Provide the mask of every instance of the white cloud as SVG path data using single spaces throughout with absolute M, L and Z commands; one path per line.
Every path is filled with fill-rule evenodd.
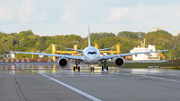
M 75 19 L 76 15 L 73 11 L 66 11 L 61 18 L 60 21 L 65 22 L 71 22 L 71 23 L 75 22 L 76 17 Z
M 32 20 L 33 14 L 35 10 L 33 6 L 33 0 L 23 0 L 22 3 L 21 7 L 19 8 L 18 15 L 20 19 L 20 21 L 24 23 L 25 22 L 31 22 Z
M 139 4 L 138 6 L 134 7 L 128 7 L 124 8 L 120 7 L 110 7 L 109 10 L 109 16 L 107 18 L 107 22 L 113 23 L 116 22 L 116 23 L 123 22 L 129 22 L 134 23 L 139 21 L 152 20 L 156 21 L 157 20 L 162 21 L 166 21 L 167 19 L 172 20 L 175 18 L 180 20 L 180 4 L 168 5 L 162 5 L 160 6 L 156 5 L 152 6 L 148 6 L 143 4 Z
M 66 5 L 66 9 L 62 16 L 61 17 L 59 21 L 63 22 L 72 23 L 76 22 L 78 18 L 79 14 L 78 16 L 79 12 L 79 10 L 84 9 L 86 6 L 87 8 L 87 3 L 83 0 L 79 0 L 71 3 L 67 3 Z
M 14 11 L 15 6 L 11 4 L 10 5 L 2 4 L 1 3 L 0 10 L 0 21 L 8 21 L 12 20 L 15 15 L 15 11 L 14 13 L 15 9 Z M 8 3 L 8 2 L 7 1 L 7 3 Z
M 36 20 L 40 21 L 44 21 L 46 18 L 46 14 L 44 13 L 36 18 L 38 19 Z
M 156 3 L 144 1 L 145 3 L 140 4 L 140 3 L 133 0 L 124 3 L 120 0 L 105 1 L 103 0 L 55 0 L 49 1 L 51 0 L 0 0 L 0 20 L 1 26 L 0 24 L 1 31 L 8 32 L 16 32 L 24 30 L 32 29 L 32 31 L 37 32 L 36 34 L 42 35 L 52 33 L 51 35 L 59 34 L 72 34 L 72 33 L 76 34 L 81 35 L 86 38 L 87 34 L 87 26 L 90 25 L 93 32 L 113 32 L 116 34 L 121 31 L 126 31 L 124 30 L 133 31 L 144 31 L 142 32 L 154 31 L 151 27 L 169 26 L 173 26 L 170 28 L 164 29 L 171 33 L 176 30 L 179 30 L 180 22 L 180 4 L 176 3 L 170 3 L 172 4 L 167 3 L 163 4 L 162 3 L 158 3 L 154 0 Z M 129 2 L 134 2 L 130 4 Z
M 125 7 L 127 8 L 121 8 L 113 7 L 108 9 L 110 9 L 110 15 L 107 19 L 108 22 L 113 22 L 122 21 L 128 14 L 129 16 L 129 8 Z
M 28 22 L 32 21 L 33 14 L 35 10 L 33 4 L 34 6 L 33 1 L 34 0 L 7 0 L 3 2 L 0 5 L 0 21 L 3 22 L 9 21 L 14 22 L 14 21 L 19 22 L 17 21 L 24 22 Z

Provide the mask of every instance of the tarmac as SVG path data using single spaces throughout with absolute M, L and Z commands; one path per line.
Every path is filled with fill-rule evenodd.
M 1 63 L 0 66 L 0 101 L 93 101 L 91 100 L 98 101 L 171 101 L 180 101 L 180 70 L 150 68 L 148 69 L 136 69 L 130 68 L 132 69 L 110 67 L 108 72 L 106 71 L 102 72 L 100 68 L 96 67 L 94 72 L 90 72 L 88 65 L 81 65 L 82 68 L 80 72 L 75 72 L 70 68 L 73 66 L 68 67 L 68 69 L 60 69 L 57 64 L 47 63 L 22 64 L 16 63 L 5 64 Z

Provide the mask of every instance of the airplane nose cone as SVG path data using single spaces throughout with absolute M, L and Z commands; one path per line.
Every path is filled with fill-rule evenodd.
M 94 58 L 89 58 L 90 61 L 94 61 Z

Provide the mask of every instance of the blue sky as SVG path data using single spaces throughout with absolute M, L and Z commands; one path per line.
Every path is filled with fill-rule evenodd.
M 180 31 L 180 0 L 0 0 L 0 31 L 7 33 L 24 31 L 30 29 L 36 34 L 43 36 L 50 35 L 48 36 L 57 35 L 65 35 L 74 34 L 79 35 L 86 38 L 88 30 L 87 29 L 89 24 L 92 32 L 112 32 L 116 34 L 121 31 L 133 31 L 135 32 L 140 31 L 145 32 L 156 31 L 151 27 L 172 26 L 169 28 L 163 28 L 174 35 L 178 35 L 173 31 Z

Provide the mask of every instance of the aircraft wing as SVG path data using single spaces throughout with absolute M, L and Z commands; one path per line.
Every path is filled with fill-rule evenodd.
M 83 52 L 83 50 L 76 49 L 68 48 L 64 48 L 66 49 L 74 51 Z
M 64 57 L 70 59 L 83 60 L 85 59 L 81 56 L 77 56 L 65 55 L 55 54 L 41 53 L 25 52 L 13 51 L 11 51 L 9 52 L 16 53 L 28 54 L 41 55 L 51 56 L 60 57 Z
M 98 50 L 101 51 L 112 49 L 112 47 L 108 48 L 100 49 Z
M 173 49 L 165 50 L 151 51 L 144 52 L 130 53 L 126 53 L 114 55 L 102 56 L 101 55 L 100 60 L 111 59 L 111 58 L 120 57 L 132 55 L 142 54 L 149 53 L 162 52 L 170 51 L 171 50 L 175 49 L 176 45 L 175 46 Z

